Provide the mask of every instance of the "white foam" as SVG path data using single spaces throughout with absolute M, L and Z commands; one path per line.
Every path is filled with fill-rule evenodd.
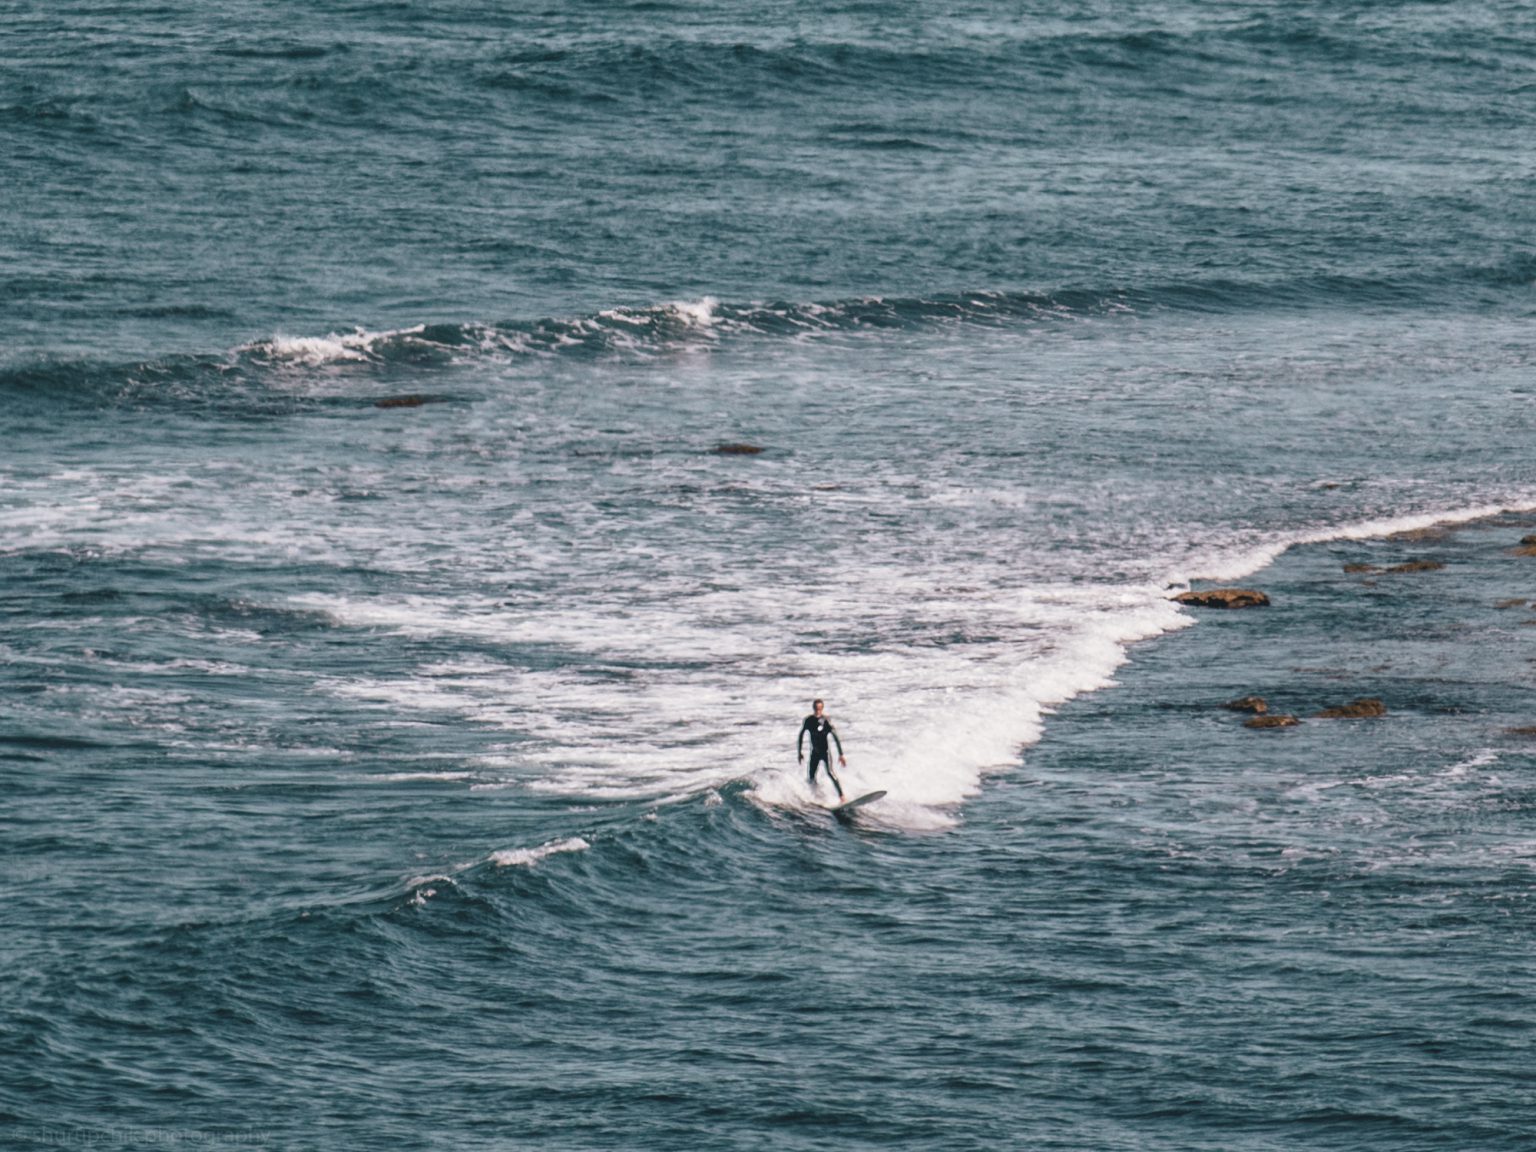
M 715 322 L 719 301 L 711 296 L 706 296 L 696 301 L 688 302 L 673 302 L 668 306 L 670 311 L 681 318 L 692 327 L 703 328 L 711 327 Z
M 1443 778 L 1459 780 L 1468 778 L 1475 769 L 1489 766 L 1497 762 L 1500 758 L 1497 752 L 1491 749 L 1484 749 L 1466 759 L 1456 762 L 1437 774 Z
M 712 589 L 685 577 L 656 579 L 646 586 L 609 578 L 626 572 L 623 553 L 607 544 L 610 561 L 589 571 L 548 561 L 568 578 L 559 595 L 520 594 L 506 601 L 457 594 L 367 597 L 307 593 L 291 600 L 348 626 L 381 629 L 414 638 L 466 637 L 492 645 L 501 656 L 434 660 L 406 673 L 326 679 L 318 687 L 405 716 L 445 711 L 512 734 L 504 756 L 469 786 L 478 792 L 513 787 L 594 799 L 649 799 L 704 794 L 734 780 L 747 780 L 756 803 L 796 811 L 833 800 L 826 782 L 814 795 L 791 755 L 795 730 L 813 695 L 827 698 L 849 754 L 845 791 L 888 791 L 868 817 L 911 830 L 949 826 L 989 773 L 1017 765 L 1021 753 L 1041 738 L 1050 710 L 1075 696 L 1109 686 L 1133 643 L 1194 623 L 1194 617 L 1170 599 L 1166 579 L 1112 584 L 1079 576 L 1021 584 L 1009 557 L 948 557 L 930 568 L 868 561 L 806 576 L 792 566 L 754 555 L 750 572 L 724 568 Z M 1312 529 L 1177 557 L 1165 551 L 1171 570 L 1230 579 L 1253 572 L 1297 544 L 1376 536 L 1489 516 L 1513 507 L 1488 504 Z M 995 493 L 979 489 L 947 506 L 993 506 Z M 876 499 L 871 491 L 846 493 L 853 506 Z M 527 566 L 543 566 L 540 554 L 517 552 Z
M 236 352 L 260 356 L 268 359 L 313 367 L 345 362 L 367 362 L 376 358 L 378 345 L 383 341 L 418 336 L 424 332 L 424 324 L 412 327 L 378 332 L 356 329 L 349 333 L 333 333 L 323 336 L 291 336 L 276 334 L 269 339 L 238 346 Z
M 552 842 L 530 849 L 511 849 L 494 852 L 489 859 L 498 866 L 530 866 L 545 858 L 559 853 L 585 851 L 590 848 L 589 842 L 579 836 Z
M 438 885 L 457 888 L 457 881 L 453 875 L 448 873 L 437 873 L 411 877 L 405 883 L 406 890 L 412 893 L 409 903 L 417 907 L 425 906 L 428 900 L 438 895 Z M 462 871 L 466 866 L 461 866 L 457 871 Z
M 437 883 L 455 884 L 457 882 L 452 875 L 447 873 L 434 873 L 425 875 L 413 876 L 405 881 L 405 888 L 410 889 L 418 888 L 422 886 Z
M 460 771 L 446 771 L 440 772 L 424 771 L 369 774 L 364 779 L 380 782 L 398 782 L 439 781 L 452 782 L 473 779 L 473 773 Z
M 310 521 L 311 512 L 292 509 L 292 480 L 255 461 L 204 461 L 194 468 L 174 471 L 156 462 L 157 473 L 148 475 L 126 448 L 121 465 L 59 471 L 42 481 L 38 494 L 10 508 L 0 503 L 0 554 L 49 549 L 66 550 L 84 559 L 107 558 L 133 552 L 151 552 L 157 564 L 184 569 L 204 556 L 279 557 L 345 564 L 352 543 L 365 544 L 372 531 L 348 528 L 346 547 Z M 385 484 L 387 476 L 380 470 L 369 478 Z M 0 471 L 0 492 L 8 490 L 5 475 Z
M 432 666 L 433 676 L 326 683 L 332 691 L 399 709 L 455 709 L 481 722 L 502 725 L 530 739 L 511 760 L 533 790 L 614 798 L 690 794 L 746 776 L 761 802 L 795 808 L 815 802 L 797 769 L 784 766 L 805 697 L 834 682 L 840 714 L 856 718 L 843 729 L 852 757 L 845 788 L 891 791 L 881 817 L 908 827 L 937 827 L 953 822 L 952 808 L 976 791 L 985 773 L 1014 763 L 1021 747 L 1038 739 L 1046 711 L 1076 694 L 1105 686 L 1126 656 L 1127 643 L 1192 623 L 1156 586 L 1112 590 L 1044 586 L 1014 591 L 1012 602 L 1000 602 L 985 589 L 927 600 L 928 611 L 941 617 L 961 612 L 993 618 L 1011 608 L 1023 647 L 1001 642 L 827 657 L 813 652 L 788 661 L 769 658 L 775 644 L 754 626 L 704 627 L 657 608 L 656 618 L 636 627 L 634 611 L 614 622 L 568 608 L 559 620 L 537 613 L 464 616 L 439 604 L 351 605 L 336 597 L 324 600 L 327 610 L 347 622 L 389 623 L 414 635 L 467 632 L 528 640 L 617 657 L 655 655 L 657 636 L 666 636 L 666 654 L 700 660 L 701 668 L 645 669 L 628 679 L 595 682 L 568 668 L 529 669 L 478 661 L 454 667 Z M 765 653 L 756 670 L 737 667 L 743 650 Z M 813 603 L 805 610 L 832 618 L 851 613 L 848 603 L 820 612 Z M 473 784 L 476 789 L 507 787 L 507 781 Z M 769 605 L 755 605 L 752 616 L 769 615 Z
M 978 663 L 975 652 L 959 647 L 940 661 L 922 661 L 898 693 L 865 699 L 857 689 L 848 701 L 853 714 L 882 728 L 881 745 L 862 754 L 870 767 L 860 767 L 857 755 L 843 776 L 847 794 L 885 788 L 891 795 L 869 814 L 909 828 L 938 828 L 953 822 L 955 807 L 978 790 L 986 774 L 1015 765 L 1021 750 L 1041 738 L 1045 716 L 1055 707 L 1079 694 L 1109 686 L 1114 670 L 1127 660 L 1127 645 L 1193 622 L 1153 588 L 1110 592 L 1063 589 L 1035 600 L 1031 608 L 1048 630 L 1050 643 L 1017 659 Z M 796 806 L 811 799 L 800 772 L 761 779 L 756 789 L 767 802 Z
M 283 360 L 314 366 L 343 361 L 366 361 L 370 359 L 369 350 L 377 335 L 372 333 L 360 332 L 349 336 L 333 334 L 325 337 L 288 337 L 277 335 L 262 343 L 243 347 L 241 351 L 262 352 L 274 359 Z
M 1328 781 L 1308 782 L 1287 790 L 1283 795 L 1288 799 L 1298 799 L 1313 803 L 1321 802 L 1323 798 L 1323 793 L 1347 786 L 1347 782 L 1343 780 L 1326 780 Z
M 1282 534 L 1257 545 L 1232 552 L 1211 551 L 1190 558 L 1181 573 L 1171 574 L 1169 579 L 1184 583 L 1192 579 L 1225 581 L 1241 579 L 1270 565 L 1289 549 L 1296 546 L 1346 540 L 1367 540 L 1436 527 L 1467 523 L 1507 513 L 1536 511 L 1536 503 L 1517 503 L 1448 507 L 1443 510 L 1351 522 L 1340 525 Z

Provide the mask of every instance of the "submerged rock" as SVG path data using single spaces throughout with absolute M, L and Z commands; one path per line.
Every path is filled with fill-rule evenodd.
M 1442 570 L 1445 566 L 1442 562 L 1429 560 L 1415 560 L 1387 568 L 1383 571 L 1390 573 L 1409 573 Z
M 1264 729 L 1297 726 L 1300 722 L 1296 716 L 1288 714 L 1275 714 L 1273 715 L 1262 715 L 1253 717 L 1244 722 L 1244 727 L 1255 729 Z
M 1316 714 L 1318 718 L 1371 718 L 1385 715 L 1388 711 L 1380 698 L 1359 698 L 1344 705 L 1327 708 Z
M 1206 607 L 1231 608 L 1241 608 L 1259 606 L 1268 606 L 1270 602 L 1266 594 L 1258 590 L 1235 588 L 1221 588 L 1185 592 L 1172 598 L 1177 603 Z
M 720 455 L 756 455 L 766 451 L 763 447 L 745 443 L 721 443 L 714 448 L 714 453 Z
M 1343 566 L 1343 571 L 1347 574 L 1356 574 L 1373 573 L 1381 571 L 1379 567 L 1375 565 L 1367 563 L 1350 563 Z
M 1268 709 L 1267 702 L 1260 696 L 1246 696 L 1223 703 L 1222 707 L 1229 710 L 1259 714 L 1265 714 Z
M 384 409 L 407 408 L 419 407 L 431 402 L 433 398 L 418 394 L 408 394 L 384 398 L 374 401 L 374 407 Z
M 1522 538 L 1518 547 L 1514 550 L 1515 554 L 1529 556 L 1536 555 L 1536 534 L 1528 534 Z
M 1518 597 L 1499 601 L 1494 604 L 1495 609 L 1505 609 L 1524 606 L 1528 603 L 1528 599 L 1523 597 Z
M 1452 530 L 1452 525 L 1437 524 L 1427 527 L 1407 530 L 1389 535 L 1386 539 L 1400 541 L 1419 541 L 1443 539 L 1449 535 Z

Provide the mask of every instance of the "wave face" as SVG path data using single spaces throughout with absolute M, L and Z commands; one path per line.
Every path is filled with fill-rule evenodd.
M 239 1144 L 384 1148 L 1380 1148 L 1525 1148 L 1529 861 L 1529 695 L 1527 509 L 1536 506 L 1530 88 L 1536 18 L 1520 5 L 973 5 L 318 2 L 298 16 L 270 5 L 67 5 L 8 15 L 0 100 L 0 858 L 8 881 L 0 926 L 0 1126 L 13 1144 Z M 889 793 L 843 828 L 795 758 L 795 730 L 823 696 L 846 749 L 845 789 Z M 1197 621 L 1169 595 L 1199 579 L 1261 581 L 1274 607 Z M 1253 691 L 1309 716 L 1296 730 L 1254 735 L 1209 704 Z M 1387 697 L 1388 717 L 1327 729 L 1312 712 L 1366 694 Z

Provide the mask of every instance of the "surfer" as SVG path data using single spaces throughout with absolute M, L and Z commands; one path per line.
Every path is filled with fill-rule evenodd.
M 805 737 L 809 732 L 811 744 L 811 759 L 808 778 L 814 792 L 818 765 L 824 767 L 827 775 L 834 785 L 840 801 L 844 796 L 840 783 L 831 768 L 828 749 L 828 736 L 837 744 L 839 767 L 847 767 L 840 740 L 830 720 L 824 713 L 824 701 L 816 698 L 813 702 L 814 713 L 805 718 L 797 738 L 797 755 L 800 763 L 805 763 L 804 746 Z

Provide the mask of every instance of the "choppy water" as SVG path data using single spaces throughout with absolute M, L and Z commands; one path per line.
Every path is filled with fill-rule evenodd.
M 1527 610 L 1531 561 L 1509 551 L 1533 525 L 1495 512 L 1532 508 L 1535 12 L 1527 5 L 964 6 L 382 5 L 1 8 L 0 131 L 0 770 L 4 775 L 0 1118 L 14 1143 L 233 1141 L 285 1148 L 1519 1148 L 1530 1140 L 1531 752 Z M 790 752 L 801 715 L 824 695 L 848 749 L 847 785 L 890 793 L 851 829 L 821 813 Z M 1386 698 L 1389 717 L 1254 734 L 1212 704 L 1254 690 L 1304 714 L 1356 694 Z M 1261 580 L 1276 607 L 1195 622 L 1165 597 L 1196 578 Z M 1428 557 L 1445 570 L 1364 583 L 1339 567 Z M 1380 539 L 1448 517 L 1467 526 L 1435 540 Z

